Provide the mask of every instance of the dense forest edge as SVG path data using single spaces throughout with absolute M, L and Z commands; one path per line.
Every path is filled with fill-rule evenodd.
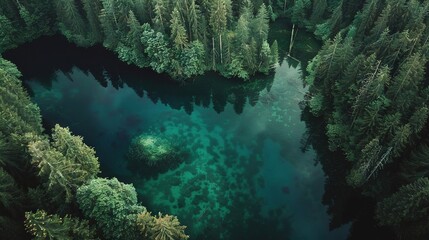
M 254 1 L 210 0 L 101 0 L 97 1 L 85 0 L 0 0 L 0 53 L 41 36 L 59 33 L 78 46 L 86 47 L 100 44 L 116 53 L 122 61 L 142 67 L 149 67 L 159 73 L 166 73 L 174 78 L 185 79 L 214 69 L 224 76 L 248 79 L 257 72 L 268 74 L 279 61 L 277 42 L 268 43 L 269 22 L 279 17 L 288 17 L 300 29 L 308 29 L 325 42 L 318 54 L 308 65 L 305 81 L 310 90 L 306 96 L 307 110 L 324 123 L 323 128 L 328 139 L 329 150 L 343 157 L 329 161 L 345 167 L 346 175 L 338 180 L 377 202 L 373 218 L 377 224 L 391 228 L 399 239 L 427 239 L 429 235 L 429 176 L 428 109 L 429 93 L 427 72 L 429 43 L 429 0 L 293 0 Z M 67 127 L 55 126 L 48 135 L 42 126 L 40 112 L 23 88 L 20 80 L 21 74 L 11 61 L 0 60 L 0 239 L 97 239 L 187 239 L 185 228 L 174 215 L 151 213 L 138 203 L 134 187 L 114 179 L 98 178 L 99 164 L 94 150 L 83 143 L 83 139 L 72 134 Z

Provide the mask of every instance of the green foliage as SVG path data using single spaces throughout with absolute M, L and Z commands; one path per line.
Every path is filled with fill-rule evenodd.
M 22 164 L 26 159 L 26 155 L 24 149 L 22 148 L 28 144 L 25 134 L 31 132 L 35 134 L 41 134 L 42 131 L 41 120 L 39 109 L 35 104 L 31 102 L 29 97 L 22 87 L 20 80 L 16 78 L 21 75 L 14 65 L 7 61 L 0 58 L 0 140 L 2 151 L 0 154 L 0 163 L 3 167 L 8 168 L 12 167 L 16 170 L 23 167 L 18 167 L 17 165 Z
M 323 17 L 324 14 L 328 6 L 328 4 L 327 0 L 313 0 L 312 11 L 311 16 L 310 18 L 313 23 L 319 23 Z
M 376 217 L 381 225 L 399 226 L 401 223 L 413 221 L 426 217 L 428 213 L 429 199 L 429 178 L 421 178 L 412 183 L 404 186 L 403 186 L 395 193 L 378 204 L 376 212 Z
M 427 13 L 428 3 L 424 1 L 369 0 L 364 3 L 356 1 L 338 1 L 334 4 L 327 0 L 328 10 L 333 12 L 328 19 L 324 19 L 322 11 L 316 14 L 322 18 L 316 21 L 315 33 L 323 39 L 327 39 L 316 57 L 309 63 L 306 81 L 310 86 L 308 105 L 312 113 L 323 118 L 326 124 L 326 132 L 331 150 L 341 150 L 351 165 L 349 174 L 346 178 L 348 185 L 362 188 L 365 193 L 377 199 L 392 194 L 391 190 L 400 187 L 398 192 L 380 202 L 377 212 L 377 218 L 382 225 L 394 226 L 399 238 L 422 239 L 427 237 L 427 188 L 428 178 L 427 143 L 428 93 L 427 71 L 428 54 L 427 50 L 429 17 Z M 296 2 L 298 9 L 304 9 L 302 3 Z M 300 11 L 303 15 L 296 17 L 305 19 L 306 11 Z M 373 186 L 384 185 L 382 190 Z M 333 39 L 327 40 L 335 35 Z
M 15 181 L 12 176 L 10 176 L 7 172 L 2 169 L 4 168 L 0 168 L 0 208 L 1 210 L 3 207 L 3 211 L 8 212 L 13 215 L 21 208 L 24 198 L 23 200 L 24 195 L 21 189 L 16 185 Z
M 279 52 L 278 43 L 276 39 L 271 46 L 271 67 L 274 68 L 278 66 L 279 66 Z
M 0 15 L 0 53 L 7 49 L 11 48 L 16 47 L 16 44 L 14 36 L 18 34 L 17 29 L 13 27 L 12 21 L 5 16 L 4 15 Z
M 183 76 L 187 77 L 188 78 L 197 75 L 203 74 L 206 68 L 204 64 L 205 56 L 205 52 L 203 44 L 199 41 L 197 40 L 192 42 L 189 46 L 182 50 L 181 59 L 180 61 L 183 66 Z
M 407 183 L 413 182 L 420 178 L 429 177 L 429 146 L 426 144 L 421 144 L 418 148 L 411 153 L 410 157 L 403 162 L 401 166 L 401 176 Z
M 292 11 L 291 18 L 293 22 L 302 26 L 303 26 L 307 25 L 303 22 L 307 20 L 307 12 L 311 5 L 311 1 L 309 0 L 296 0 L 292 9 Z
M 262 44 L 261 50 L 260 53 L 260 58 L 259 71 L 265 74 L 268 74 L 271 69 L 271 64 L 272 60 L 271 51 L 270 47 L 267 41 L 264 40 Z
M 186 30 L 181 21 L 181 17 L 179 12 L 177 8 L 174 8 L 174 9 L 171 16 L 171 27 L 170 25 L 171 31 L 171 38 L 175 48 L 180 49 L 182 49 L 187 46 L 188 42 L 187 34 Z
M 411 117 L 409 121 L 411 129 L 414 134 L 417 134 L 423 129 L 427 122 L 429 111 L 428 107 L 424 106 L 416 110 Z
M 148 24 L 143 24 L 143 32 L 141 38 L 144 48 L 145 53 L 148 55 L 149 60 L 149 64 L 156 72 L 160 73 L 169 71 L 171 66 L 171 50 L 163 34 L 159 32 L 155 32 Z
M 22 75 L 14 64 L 7 60 L 0 57 L 0 68 L 3 72 L 4 70 L 6 74 L 11 76 L 12 77 L 16 78 L 20 78 Z
M 80 169 L 87 171 L 87 176 L 85 176 L 85 179 L 95 178 L 98 173 L 100 172 L 98 159 L 95 155 L 95 150 L 84 143 L 82 136 L 74 136 L 69 130 L 69 128 L 63 128 L 56 124 L 52 132 L 52 147 L 62 154 L 68 160 L 80 165 Z
M 190 237 L 184 233 L 186 226 L 182 226 L 178 220 L 177 217 L 166 214 L 167 215 L 162 215 L 160 212 L 154 219 L 153 228 L 151 229 L 152 235 L 151 235 L 153 239 L 166 240 L 173 239 L 182 240 L 187 239 Z
M 360 159 L 358 161 L 354 166 L 351 171 L 347 179 L 348 184 L 356 187 L 360 186 L 366 182 L 376 170 L 382 166 L 386 160 L 387 155 L 381 157 L 382 147 L 378 138 L 375 138 L 365 145 L 360 155 Z M 390 151 L 387 152 L 390 153 Z
M 85 24 L 84 20 L 80 14 L 76 4 L 75 0 L 59 0 L 54 2 L 55 4 L 58 21 L 59 28 L 62 33 L 66 36 L 68 40 L 73 42 L 80 46 L 87 46 L 92 44 L 88 42 L 89 38 L 86 37 L 86 33 Z
M 162 164 L 165 164 L 166 161 L 174 161 L 177 155 L 178 151 L 172 142 L 166 139 L 163 139 L 154 135 L 149 135 L 143 134 L 134 138 L 131 142 L 128 155 L 130 159 L 135 159 L 135 161 L 142 162 L 149 166 L 154 166 Z
M 85 217 L 89 218 L 95 221 L 98 228 L 102 231 L 103 235 L 106 239 L 140 239 L 136 221 L 138 213 L 143 212 L 145 209 L 137 204 L 137 195 L 133 186 L 119 182 L 116 178 L 110 179 L 97 178 L 90 181 L 87 184 L 80 187 L 77 192 L 77 202 Z
M 37 240 L 43 240 L 47 239 L 52 240 L 90 240 L 97 239 L 96 236 L 95 229 L 91 228 L 88 221 L 70 217 L 71 216 L 66 216 L 63 218 L 55 214 L 53 215 L 48 215 L 45 211 L 41 210 L 37 210 L 36 212 L 25 212 L 25 225 L 28 232 Z
M 88 30 L 88 37 L 90 42 L 93 43 L 97 43 L 102 42 L 103 38 L 103 33 L 101 27 L 101 23 L 99 17 L 102 8 L 102 4 L 101 1 L 87 0 L 82 0 L 83 8 L 85 10 L 85 14 L 86 20 L 87 20 L 89 25 Z
M 254 36 L 257 44 L 263 44 L 264 41 L 267 40 L 268 36 L 269 28 L 269 19 L 267 9 L 265 5 L 266 4 L 262 4 L 259 9 L 256 16 L 253 21 L 253 22 L 251 26 L 252 36 Z
M 137 216 L 137 223 L 139 230 L 142 234 L 144 236 L 149 239 L 160 240 L 167 240 L 171 239 L 184 240 L 189 238 L 189 236 L 185 234 L 184 230 L 186 229 L 186 226 L 182 226 L 176 216 L 167 215 L 169 214 L 164 215 L 160 213 L 156 216 L 152 216 L 150 212 L 144 211 Z
M 311 113 L 315 115 L 315 116 L 319 116 L 322 112 L 324 105 L 324 96 L 320 93 L 318 93 L 316 94 L 310 98 L 309 103 L 308 103 Z
M 261 52 L 263 43 L 267 40 L 269 29 L 269 19 L 275 19 L 277 15 L 272 3 L 268 2 L 268 7 L 261 1 L 256 1 L 254 6 L 258 9 L 256 16 L 252 1 L 245 2 L 233 2 L 229 0 L 213 0 L 207 1 L 183 0 L 179 1 L 163 0 L 144 0 L 140 1 L 118 0 L 59 0 L 51 3 L 52 0 L 40 0 L 43 4 L 31 1 L 22 3 L 17 1 L 18 8 L 12 4 L 0 12 L 0 53 L 5 50 L 16 46 L 15 42 L 19 43 L 33 39 L 43 34 L 52 34 L 58 30 L 70 41 L 80 46 L 91 46 L 97 43 L 102 43 L 107 48 L 116 52 L 119 58 L 129 64 L 134 64 L 140 67 L 150 67 L 159 73 L 166 73 L 176 79 L 189 78 L 193 76 L 202 74 L 211 65 L 213 69 L 218 69 L 224 76 L 247 78 L 258 71 L 267 73 L 266 60 L 267 52 Z M 19 22 L 19 28 L 14 27 Z M 230 67 L 231 62 L 234 66 Z
M 52 196 L 54 202 L 58 203 L 71 201 L 77 188 L 96 176 L 99 172 L 99 165 L 98 160 L 95 156 L 94 150 L 83 143 L 81 137 L 72 136 L 67 128 L 62 128 L 57 124 L 53 130 L 52 137 L 53 141 L 51 143 L 46 139 L 40 139 L 29 143 L 28 148 L 30 154 L 32 158 L 32 162 L 38 169 L 38 174 L 43 178 L 47 185 L 48 190 Z
M 227 21 L 227 10 L 226 1 L 224 0 L 213 0 L 211 4 L 211 9 L 210 14 L 209 23 L 215 35 L 218 36 L 222 34 L 226 29 Z

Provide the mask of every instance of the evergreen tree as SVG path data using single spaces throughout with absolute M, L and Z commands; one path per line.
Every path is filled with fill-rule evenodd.
M 225 0 L 213 0 L 212 2 L 209 21 L 211 27 L 213 32 L 213 37 L 212 41 L 214 45 L 214 38 L 216 35 L 219 39 L 219 49 L 221 65 L 223 62 L 223 58 L 222 54 L 223 50 L 222 45 L 222 35 L 225 30 L 226 30 L 227 22 L 227 11 L 226 4 Z M 215 53 L 213 50 L 213 59 L 215 59 Z M 213 45 L 213 49 L 214 51 L 214 47 Z
M 103 41 L 103 34 L 100 20 L 99 16 L 101 12 L 102 6 L 101 1 L 86 0 L 82 0 L 83 7 L 85 11 L 86 17 L 87 22 L 89 23 L 89 27 L 88 36 L 91 40 L 91 44 L 93 44 L 98 43 Z
M 102 231 L 103 235 L 106 239 L 140 239 L 140 238 L 137 226 L 137 214 L 144 211 L 145 209 L 137 204 L 137 194 L 133 186 L 119 182 L 116 178 L 108 179 L 97 178 L 90 181 L 87 184 L 80 187 L 77 192 L 77 202 L 85 217 L 89 218 L 95 221 L 98 228 Z
M 311 16 L 310 18 L 313 23 L 318 23 L 321 21 L 324 14 L 328 6 L 327 0 L 313 0 L 312 11 Z
M 426 144 L 420 144 L 417 149 L 412 152 L 409 158 L 402 163 L 400 173 L 402 178 L 408 183 L 414 182 L 420 178 L 429 177 L 429 146 Z
M 264 41 L 263 42 L 261 47 L 260 56 L 259 71 L 266 74 L 270 71 L 271 67 L 271 61 L 272 59 L 270 46 L 266 40 Z
M 56 125 L 52 134 L 53 142 L 51 143 L 45 139 L 41 139 L 31 142 L 28 147 L 29 152 L 32 158 L 32 162 L 39 170 L 38 174 L 45 179 L 48 191 L 51 193 L 54 203 L 70 202 L 73 198 L 75 190 L 86 182 L 94 177 L 99 171 L 99 165 L 98 160 L 94 155 L 94 150 L 85 145 L 80 137 L 72 136 L 67 128 L 62 128 Z
M 410 124 L 411 129 L 414 134 L 418 134 L 426 125 L 428 117 L 429 111 L 428 107 L 424 106 L 416 110 L 410 118 L 409 122 Z
M 59 29 L 70 41 L 74 42 L 79 45 L 84 46 L 88 46 L 89 44 L 86 35 L 85 23 L 76 5 L 75 0 L 59 0 L 55 2 L 57 17 L 59 21 Z
M 6 50 L 11 48 L 16 47 L 15 38 L 17 34 L 17 29 L 13 27 L 13 25 L 11 21 L 5 16 L 4 15 L 0 15 L 0 52 L 2 52 Z
M 252 23 L 252 32 L 254 35 L 257 44 L 262 46 L 262 43 L 268 38 L 269 26 L 269 20 L 267 10 L 265 4 L 262 4 L 258 11 L 258 12 Z
M 167 10 L 166 1 L 162 0 L 154 0 L 154 7 L 153 5 L 154 11 L 154 17 L 152 20 L 152 21 L 154 24 L 154 28 L 156 31 L 163 32 L 164 34 L 166 26 L 166 25 L 168 21 L 166 16 L 167 14 Z
M 177 8 L 174 8 L 174 9 L 171 16 L 171 23 L 170 27 L 171 31 L 171 38 L 173 42 L 175 47 L 178 49 L 183 49 L 188 44 L 188 40 L 186 30 L 181 21 L 181 17 L 179 12 Z
M 377 16 L 379 6 L 379 0 L 367 0 L 362 12 L 356 19 L 360 20 L 359 21 L 359 22 L 354 24 L 358 26 L 357 29 L 357 36 L 361 36 L 361 37 L 365 36 L 368 30 L 372 28 Z
M 404 222 L 414 221 L 426 217 L 428 213 L 427 211 L 429 203 L 428 201 L 429 193 L 429 178 L 421 178 L 412 183 L 404 186 L 403 186 L 395 193 L 378 204 L 376 212 L 376 217 L 382 226 L 383 225 L 397 226 Z
M 46 240 L 44 239 L 54 240 L 58 239 L 71 240 L 75 239 L 90 240 L 97 239 L 96 236 L 95 229 L 90 227 L 88 221 L 84 220 L 82 221 L 78 219 L 67 216 L 63 218 L 55 214 L 53 215 L 48 215 L 45 211 L 41 210 L 37 210 L 35 213 L 27 212 L 25 215 L 26 219 L 25 224 L 27 231 L 37 240 Z
M 9 213 L 11 217 L 16 215 L 22 207 L 23 202 L 24 198 L 24 194 L 22 190 L 18 187 L 15 181 L 12 176 L 10 176 L 7 172 L 0 168 L 0 212 L 5 213 Z
M 279 64 L 279 50 L 277 40 L 275 40 L 271 46 L 271 66 L 272 68 L 276 68 Z

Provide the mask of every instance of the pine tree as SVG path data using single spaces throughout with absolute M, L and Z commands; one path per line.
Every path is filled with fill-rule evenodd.
M 56 124 L 52 132 L 52 140 L 53 140 L 51 145 L 67 159 L 75 163 L 79 164 L 81 169 L 85 171 L 87 175 L 84 179 L 91 179 L 95 177 L 100 172 L 99 167 L 99 163 L 98 159 L 95 155 L 95 150 L 84 143 L 82 136 L 74 136 L 69 130 L 69 128 L 63 128 Z
M 307 0 L 295 0 L 294 5 L 292 9 L 292 15 L 291 13 L 292 22 L 296 24 L 304 25 L 306 24 L 303 24 L 307 18 L 307 10 L 309 6 L 310 8 L 311 1 Z
M 164 0 L 154 0 L 154 13 L 155 15 L 152 21 L 154 24 L 154 29 L 157 31 L 161 32 L 165 32 L 165 28 L 168 21 L 166 18 L 167 10 L 166 4 Z
M 4 169 L 0 167 L 0 209 L 3 208 L 4 213 L 8 213 L 12 216 L 16 216 L 22 206 L 24 198 L 24 194 L 22 190 L 18 187 L 13 177 L 7 173 Z
M 393 156 L 396 157 L 400 156 L 405 147 L 409 142 L 411 134 L 411 128 L 409 123 L 397 128 L 394 137 L 390 143 L 390 146 L 393 148 L 392 153 L 393 151 Z
M 368 143 L 363 149 L 359 160 L 354 165 L 350 173 L 347 178 L 347 182 L 349 185 L 357 187 L 360 186 L 366 182 L 370 176 L 371 172 L 376 164 L 380 159 L 382 148 L 379 139 L 375 138 Z
M 429 111 L 428 107 L 424 106 L 415 111 L 411 117 L 409 121 L 411 128 L 411 129 L 414 134 L 418 134 L 426 125 L 428 117 Z
M 86 0 L 82 0 L 83 7 L 85 11 L 86 15 L 87 22 L 89 23 L 89 37 L 90 39 L 91 37 L 93 45 L 95 43 L 102 42 L 104 37 L 103 34 L 99 17 L 100 13 L 101 13 L 102 5 L 100 1 Z
M 189 238 L 189 236 L 184 233 L 186 226 L 182 226 L 176 216 L 167 215 L 169 214 L 164 215 L 160 213 L 154 218 L 153 225 L 151 232 L 152 232 L 151 237 L 154 239 L 166 239 L 164 240 L 170 239 L 185 240 Z
M 105 38 L 104 37 L 103 45 L 108 48 L 111 49 L 115 49 L 117 46 L 119 42 L 119 29 L 118 20 L 116 16 L 113 4 L 110 0 L 103 0 L 102 2 L 103 4 L 103 8 L 102 8 L 100 13 L 99 18 Z
M 269 20 L 267 10 L 265 4 L 262 4 L 258 11 L 257 15 L 256 16 L 253 21 L 252 26 L 251 25 L 253 35 L 255 38 L 257 44 L 262 46 L 263 41 L 267 40 L 268 36 L 269 28 Z
M 357 36 L 358 36 L 362 37 L 366 35 L 368 29 L 372 29 L 374 22 L 376 19 L 379 6 L 379 0 L 367 0 L 362 12 L 358 19 L 360 20 L 358 24 L 356 24 L 357 26 Z
M 86 38 L 86 33 L 85 22 L 80 14 L 78 9 L 74 0 L 59 0 L 55 2 L 57 17 L 59 21 L 59 27 L 62 33 L 70 40 L 78 45 L 87 46 L 88 42 Z
M 37 240 L 41 240 L 50 239 L 48 240 L 61 239 L 69 240 L 78 239 L 87 240 L 96 239 L 96 234 L 95 229 L 91 228 L 88 221 L 84 220 L 82 221 L 78 219 L 67 216 L 63 218 L 55 214 L 53 215 L 48 215 L 45 211 L 41 210 L 37 210 L 36 212 L 25 212 L 25 225 L 28 232 Z
M 0 15 L 0 53 L 6 50 L 17 46 L 14 40 L 16 35 L 18 34 L 17 29 L 13 27 L 12 21 L 9 20 L 6 16 L 2 15 Z
M 313 3 L 311 16 L 310 18 L 313 23 L 317 23 L 320 22 L 328 6 L 327 1 L 328 0 L 314 0 Z
M 264 40 L 261 47 L 260 55 L 259 71 L 265 74 L 268 74 L 271 68 L 271 59 L 272 59 L 270 46 L 266 40 Z
M 99 171 L 99 165 L 98 160 L 94 155 L 94 150 L 85 145 L 80 137 L 72 136 L 67 128 L 62 128 L 56 125 L 52 134 L 53 142 L 51 143 L 45 139 L 41 139 L 31 142 L 27 147 L 32 158 L 32 162 L 38 169 L 38 173 L 46 182 L 48 191 L 51 193 L 54 203 L 71 202 L 77 188 L 87 181 L 93 178 Z
M 421 54 L 417 53 L 411 56 L 404 61 L 401 65 L 399 69 L 399 74 L 395 78 L 391 86 L 388 91 L 388 95 L 394 100 L 399 97 L 400 94 L 405 92 L 406 90 L 417 91 L 420 84 L 424 78 L 425 69 L 425 65 L 427 61 Z
M 371 31 L 372 36 L 371 37 L 371 38 L 376 39 L 388 28 L 390 15 L 391 13 L 391 8 L 390 4 L 387 4 L 377 19 L 374 24 L 374 26 Z
M 401 177 L 408 183 L 414 182 L 420 178 L 429 177 L 429 146 L 426 144 L 420 144 L 417 149 L 412 152 L 409 158 L 404 161 L 401 165 L 400 172 Z
M 171 23 L 170 27 L 171 31 L 171 38 L 173 42 L 175 47 L 178 49 L 182 49 L 187 46 L 188 42 L 188 40 L 186 30 L 181 21 L 180 13 L 179 12 L 177 8 L 174 8 L 174 9 L 171 16 Z
M 429 178 L 420 178 L 412 183 L 401 187 L 398 191 L 391 196 L 385 199 L 377 205 L 376 214 L 377 219 L 381 225 L 397 226 L 404 222 L 410 222 L 427 217 L 428 212 L 427 211 L 429 204 Z
M 271 66 L 272 68 L 276 68 L 279 64 L 279 57 L 278 44 L 276 39 L 271 46 Z
M 250 14 L 247 10 L 245 13 L 241 14 L 237 22 L 237 24 L 235 30 L 235 35 L 236 47 L 240 49 L 243 45 L 248 43 L 249 42 L 250 32 L 250 23 L 252 19 L 251 18 Z
M 213 0 L 212 2 L 210 14 L 210 18 L 209 22 L 213 32 L 212 43 L 214 44 L 214 38 L 216 35 L 219 39 L 219 45 L 220 59 L 222 65 L 223 63 L 223 58 L 222 51 L 223 53 L 222 42 L 222 35 L 225 30 L 226 30 L 227 22 L 227 12 L 225 0 Z M 214 51 L 213 53 L 213 57 L 215 55 Z

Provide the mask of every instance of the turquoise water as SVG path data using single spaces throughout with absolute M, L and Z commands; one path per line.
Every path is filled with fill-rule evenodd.
M 83 136 L 87 144 L 95 148 L 101 161 L 102 175 L 108 177 L 114 176 L 125 182 L 133 183 L 139 194 L 139 200 L 153 212 L 162 212 L 177 215 L 182 223 L 188 226 L 187 233 L 194 239 L 346 239 L 348 226 L 329 231 L 330 218 L 322 201 L 325 178 L 321 166 L 315 164 L 316 153 L 311 149 L 303 153 L 301 140 L 306 130 L 299 105 L 306 91 L 302 83 L 303 72 L 300 64 L 292 60 L 284 59 L 271 76 L 258 76 L 250 82 L 242 84 L 238 81 L 223 79 L 213 73 L 194 79 L 192 84 L 181 84 L 147 70 L 140 70 L 125 65 L 100 48 L 79 49 L 67 44 L 60 38 L 54 37 L 40 40 L 22 48 L 29 56 L 13 60 L 24 74 L 24 82 L 31 93 L 33 100 L 40 106 L 46 129 L 57 123 L 63 126 L 69 126 L 73 133 Z M 126 156 L 131 139 L 141 134 L 150 134 L 160 138 L 171 139 L 186 153 L 182 162 L 165 171 L 159 171 L 129 164 Z M 52 49 L 48 54 L 45 50 L 47 46 Z

